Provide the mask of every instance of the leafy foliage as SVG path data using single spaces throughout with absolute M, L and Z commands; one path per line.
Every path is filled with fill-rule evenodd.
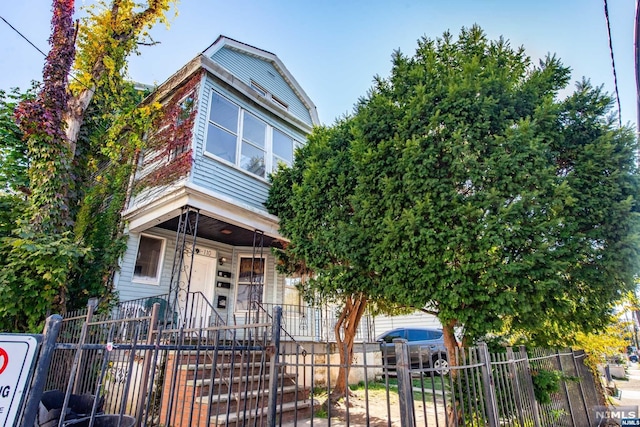
M 146 153 L 143 164 L 147 174 L 136 181 L 136 192 L 151 186 L 166 185 L 184 176 L 190 171 L 193 161 L 191 145 L 194 121 L 197 113 L 197 95 L 200 82 L 202 78 L 202 72 L 197 72 L 183 85 L 167 99 L 163 101 L 163 114 L 159 115 L 153 124 L 151 133 L 146 142 Z
M 109 298 L 111 291 L 110 283 L 125 245 L 122 233 L 121 213 L 129 197 L 129 181 L 139 153 L 144 147 L 143 136 L 159 113 L 160 105 L 156 103 L 139 104 L 143 95 L 126 81 L 126 58 L 136 52 L 138 44 L 149 40 L 147 31 L 157 22 L 167 22 L 166 14 L 174 2 L 170 0 L 151 0 L 145 4 L 126 0 L 101 1 L 91 5 L 78 28 L 77 38 L 72 18 L 73 0 L 54 0 L 51 43 L 52 47 L 46 61 L 43 86 L 35 100 L 21 103 L 16 110 L 16 117 L 26 140 L 29 184 L 24 214 L 13 234 L 2 240 L 0 251 L 8 262 L 0 274 L 0 330 L 35 329 L 49 311 L 61 312 L 84 305 L 90 296 Z M 73 63 L 75 80 L 66 81 Z M 23 298 L 15 297 L 24 290 Z M 7 222 L 17 222 L 15 216 Z
M 31 191 L 29 197 L 29 222 L 36 232 L 53 233 L 60 231 L 70 224 L 69 211 L 69 193 L 74 185 L 71 176 L 71 161 L 65 136 L 64 116 L 69 98 L 66 88 L 69 73 L 74 59 L 75 51 L 74 45 L 73 0 L 54 2 L 52 22 L 52 34 L 50 38 L 51 49 L 47 56 L 43 73 L 43 85 L 36 99 L 23 101 L 16 109 L 17 121 L 28 142 L 29 163 L 29 175 Z
M 351 138 L 351 121 L 343 120 L 331 128 L 317 128 L 309 138 L 307 144 L 297 151 L 292 169 L 281 166 L 272 179 L 273 183 L 266 205 L 270 212 L 279 217 L 281 233 L 291 241 L 284 251 L 277 252 L 282 265 L 281 269 L 308 277 L 302 284 L 301 292 L 309 302 L 336 302 L 341 308 L 335 328 L 335 334 L 341 358 L 341 369 L 332 396 L 333 401 L 347 393 L 346 370 L 352 361 L 354 340 L 358 325 L 376 285 L 375 279 L 367 269 L 358 247 L 358 237 L 352 223 L 352 211 L 347 199 L 354 185 L 349 145 Z
M 360 292 L 367 297 L 402 306 L 424 307 L 438 316 L 445 328 L 445 339 L 453 349 L 453 327 L 463 326 L 466 342 L 507 327 L 540 345 L 566 343 L 570 330 L 590 331 L 607 323 L 613 303 L 634 284 L 639 265 L 638 173 L 634 155 L 638 147 L 631 128 L 614 128 L 610 113 L 612 98 L 583 79 L 573 94 L 561 101 L 558 94 L 569 83 L 569 70 L 552 55 L 534 66 L 521 48 L 513 49 L 505 39 L 490 41 L 479 27 L 462 30 L 457 40 L 448 33 L 435 40 L 422 38 L 413 57 L 396 52 L 390 77 L 377 77 L 373 88 L 358 104 L 353 117 L 343 119 L 330 128 L 315 129 L 306 147 L 297 152 L 293 169 L 277 171 L 267 207 L 281 219 L 281 231 L 289 240 L 281 258 L 292 269 L 308 269 L 317 276 L 308 282 L 313 291 L 336 296 Z
M 9 193 L 14 194 L 21 193 L 28 191 L 29 183 L 27 174 L 28 162 L 27 146 L 23 139 L 23 134 L 15 122 L 14 117 L 14 111 L 19 102 L 34 98 L 37 87 L 37 83 L 34 82 L 31 88 L 21 94 L 19 89 L 15 88 L 8 93 L 4 91 L 0 90 L 0 159 L 2 166 L 0 170 L 0 193 Z
M 385 298 L 410 305 L 434 307 L 443 325 L 462 324 L 468 340 L 501 328 L 505 321 L 540 341 L 561 340 L 567 330 L 598 327 L 606 320 L 612 303 L 633 284 L 633 276 L 638 270 L 637 173 L 633 151 L 637 146 L 630 129 L 614 129 L 606 117 L 612 99 L 583 80 L 569 99 L 557 103 L 557 94 L 568 82 L 569 71 L 551 56 L 534 68 L 521 49 L 513 50 L 505 40 L 489 41 L 478 27 L 462 30 L 457 41 L 448 34 L 435 41 L 422 39 L 413 58 L 396 53 L 391 78 L 378 80 L 368 97 L 360 102 L 356 115 L 361 134 L 354 140 L 353 151 L 358 178 L 351 201 L 360 230 L 368 230 L 370 270 L 378 273 Z
M 17 228 L 17 221 L 26 209 L 26 196 L 29 192 L 29 180 L 27 172 L 28 164 L 28 150 L 21 131 L 13 119 L 14 110 L 20 101 L 34 98 L 35 82 L 33 87 L 22 94 L 17 88 L 12 90 L 8 93 L 0 90 L 0 162 L 1 166 L 0 171 L 0 238 L 9 236 L 13 230 Z
M 69 232 L 59 235 L 29 232 L 26 227 L 17 236 L 5 238 L 0 253 L 5 261 L 4 267 L 0 273 L 0 299 L 2 303 L 0 321 L 0 329 L 13 331 L 38 330 L 45 315 L 52 313 L 52 309 L 61 305 L 60 296 L 67 294 L 60 291 L 60 286 L 65 286 L 69 272 L 81 257 L 86 254 L 87 250 L 78 246 L 74 236 Z
M 535 397 L 538 403 L 542 405 L 551 403 L 551 395 L 558 392 L 562 381 L 578 381 L 578 378 L 565 375 L 562 371 L 556 370 L 551 370 L 541 369 L 536 371 L 532 371 L 531 376 L 533 384 L 534 392 Z

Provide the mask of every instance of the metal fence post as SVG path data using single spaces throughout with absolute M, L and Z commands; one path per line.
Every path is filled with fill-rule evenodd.
M 583 383 L 584 378 L 582 374 L 582 371 L 579 366 L 577 360 L 577 356 L 574 350 L 571 348 L 571 353 L 574 367 L 575 369 L 576 375 L 579 379 L 578 384 L 580 392 L 580 396 L 583 404 L 583 408 L 585 412 L 587 420 L 590 426 L 592 422 L 587 403 L 584 390 Z
M 400 411 L 401 427 L 415 427 L 415 419 L 413 401 L 413 394 L 410 370 L 410 365 L 409 352 L 407 340 L 398 338 L 392 340 L 395 345 L 396 367 L 398 386 L 398 392 Z
M 137 423 L 140 425 L 144 425 L 143 421 L 143 417 L 145 406 L 144 402 L 147 397 L 147 392 L 149 389 L 149 378 L 152 365 L 152 353 L 159 350 L 155 350 L 149 350 L 145 351 L 142 374 L 140 395 L 138 401 Z M 158 327 L 160 307 L 159 303 L 153 303 L 146 344 L 151 346 L 154 342 L 154 334 L 158 332 Z
M 521 425 L 525 425 L 524 414 L 524 407 L 523 400 L 521 395 L 520 382 L 514 354 L 512 347 L 507 347 L 506 352 L 507 356 L 509 373 L 513 381 L 513 389 L 517 412 L 519 421 Z
M 76 378 L 81 376 L 83 367 L 82 363 L 84 352 L 81 348 L 78 351 L 78 362 L 75 374 Z M 95 309 L 95 305 L 87 305 L 87 312 L 84 324 L 87 324 L 91 322 Z M 79 382 L 74 382 L 72 393 L 79 393 Z
M 481 369 L 484 394 L 485 397 L 488 426 L 491 427 L 498 427 L 499 414 L 496 399 L 496 390 L 492 370 L 490 357 L 486 343 L 479 343 L 478 347 L 479 349 L 479 354 L 482 365 Z
M 282 309 L 279 305 L 273 308 L 272 341 L 269 349 L 270 355 L 269 387 L 267 421 L 267 425 L 270 427 L 275 427 L 277 418 L 276 414 L 277 410 L 278 378 L 278 359 L 280 351 L 280 337 L 282 314 Z
M 538 403 L 535 397 L 535 395 L 528 354 L 526 350 L 525 346 L 520 346 L 519 349 L 521 355 L 524 355 L 524 362 L 527 374 L 525 383 L 526 389 L 527 394 L 532 406 L 533 415 L 534 419 L 534 426 L 537 427 L 541 426 L 540 416 L 538 408 Z
M 22 419 L 22 427 L 33 427 L 39 409 L 39 405 L 44 389 L 48 374 L 50 364 L 56 345 L 56 341 L 62 325 L 62 317 L 56 314 L 47 318 L 43 334 L 43 340 L 28 397 L 25 406 Z
M 575 416 L 570 394 L 568 388 L 566 380 L 562 379 L 563 388 L 564 390 L 566 399 L 570 414 L 572 425 L 575 425 L 576 419 L 575 421 Z M 564 369 L 561 358 L 562 356 L 559 350 L 557 350 L 556 355 L 558 362 L 559 369 L 564 376 L 565 374 Z

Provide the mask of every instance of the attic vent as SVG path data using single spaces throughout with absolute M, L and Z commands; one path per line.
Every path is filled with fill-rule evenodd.
M 272 102 L 281 108 L 285 109 L 286 110 L 288 109 L 288 105 L 284 102 L 275 96 L 273 95 L 271 95 Z
M 251 80 L 250 83 L 250 87 L 254 90 L 260 95 L 264 97 L 267 97 L 268 91 L 265 89 L 263 87 L 253 80 Z

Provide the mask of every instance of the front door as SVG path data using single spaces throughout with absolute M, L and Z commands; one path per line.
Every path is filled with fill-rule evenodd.
M 191 271 L 191 281 L 189 287 L 189 294 L 184 298 L 180 298 L 180 302 L 181 308 L 186 315 L 186 327 L 196 328 L 201 327 L 209 327 L 212 313 L 212 304 L 214 297 L 217 258 L 200 253 L 194 256 L 193 261 L 193 267 Z M 183 274 L 181 279 L 185 280 L 187 274 Z M 189 265 L 185 266 L 188 272 Z M 186 288 L 186 282 L 183 287 Z

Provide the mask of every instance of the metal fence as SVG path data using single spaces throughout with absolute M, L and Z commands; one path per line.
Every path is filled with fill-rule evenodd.
M 290 334 L 282 332 L 282 309 L 276 308 L 271 316 L 244 319 L 236 324 L 193 328 L 167 328 L 160 315 L 161 304 L 155 302 L 150 312 L 136 313 L 135 317 L 114 316 L 113 312 L 97 317 L 90 308 L 86 314 L 65 319 L 55 349 L 45 388 L 47 397 L 57 396 L 58 408 L 42 406 L 35 425 L 73 426 L 73 418 L 98 426 L 293 426 L 297 425 L 340 426 L 594 426 L 598 425 L 593 408 L 600 404 L 593 377 L 585 367 L 583 353 L 570 351 L 535 351 L 528 353 L 522 348 L 490 355 L 485 345 L 459 350 L 448 356 L 449 368 L 435 368 L 428 365 L 410 366 L 405 342 L 396 343 L 396 366 L 385 366 L 377 343 L 360 342 L 355 345 L 353 362 L 347 371 L 351 391 L 335 404 L 327 404 L 336 390 L 336 381 L 341 367 L 338 350 L 332 342 L 296 342 Z M 547 391 L 548 403 L 536 396 L 536 375 L 555 374 L 559 389 Z M 73 407 L 78 401 L 85 402 L 84 408 Z
M 160 303 L 160 315 L 159 319 L 165 328 L 195 328 L 236 324 L 243 322 L 247 319 L 254 321 L 265 317 L 265 313 L 270 314 L 276 306 L 281 307 L 282 311 L 282 325 L 290 336 L 298 340 L 327 342 L 335 340 L 334 328 L 339 316 L 335 307 L 326 306 L 320 307 L 315 307 L 302 304 L 293 305 L 281 304 L 259 303 L 251 310 L 241 313 L 239 319 L 237 313 L 226 313 L 223 317 L 201 292 L 190 292 L 180 294 L 180 298 L 176 300 L 169 294 L 159 295 L 121 302 L 109 312 L 115 318 L 131 318 L 149 316 L 153 304 Z M 370 342 L 374 340 L 374 324 L 373 317 L 367 312 L 362 318 L 356 334 L 356 342 Z

